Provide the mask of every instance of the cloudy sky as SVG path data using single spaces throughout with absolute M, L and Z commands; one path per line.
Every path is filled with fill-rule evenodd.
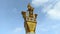
M 36 33 L 37 34 L 60 34 L 60 0 L 0 0 L 0 34 L 27 34 L 25 33 L 24 24 L 24 20 L 21 13 L 22 10 L 26 11 L 27 9 L 27 8 L 28 3 L 32 3 L 31 4 L 34 8 L 34 10 L 35 8 L 34 13 L 38 14 L 37 19 Z

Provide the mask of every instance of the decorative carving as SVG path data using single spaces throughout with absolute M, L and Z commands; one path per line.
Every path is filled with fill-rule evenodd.
M 26 20 L 26 21 L 28 20 L 31 21 L 33 19 L 34 21 L 36 21 L 37 14 L 33 14 L 33 10 L 35 9 L 30 5 L 30 3 L 28 5 L 27 8 L 28 8 L 28 12 L 24 12 L 24 11 L 22 11 L 22 15 L 23 15 L 24 20 Z M 28 16 L 26 16 L 26 13 L 29 13 L 27 14 Z M 31 19 L 31 20 L 30 19 Z
M 27 7 L 28 9 L 28 11 L 26 12 L 22 11 L 22 13 L 24 20 L 25 20 L 24 25 L 26 32 L 27 33 L 31 32 L 35 33 L 36 26 L 36 22 L 37 14 L 33 14 L 34 9 L 30 4 L 30 2 Z

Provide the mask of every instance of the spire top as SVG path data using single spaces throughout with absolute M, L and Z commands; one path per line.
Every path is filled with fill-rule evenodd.
M 28 9 L 28 11 L 33 11 L 34 9 L 29 2 L 27 7 Z

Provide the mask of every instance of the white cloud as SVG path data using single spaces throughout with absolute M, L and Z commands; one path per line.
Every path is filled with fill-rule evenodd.
M 49 1 L 47 0 L 32 0 L 32 4 L 36 6 L 40 6 L 40 5 L 45 3 Z
M 16 32 L 21 32 L 22 30 L 22 28 L 17 28 L 13 31 Z
M 42 12 L 44 13 L 48 13 L 46 15 L 49 19 L 53 19 L 60 20 L 60 4 L 59 0 L 32 0 L 33 7 L 34 6 L 39 7 L 37 6 L 42 6 L 43 7 L 42 11 L 43 10 Z M 44 5 L 44 3 L 45 3 L 45 4 Z
M 47 16 L 52 19 L 60 19 L 60 2 L 57 2 L 53 9 L 51 9 L 48 11 L 47 12 Z

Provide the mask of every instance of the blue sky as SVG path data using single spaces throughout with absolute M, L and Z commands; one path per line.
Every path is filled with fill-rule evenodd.
M 27 7 L 28 3 L 32 3 L 31 4 L 35 9 L 34 8 L 34 13 L 38 14 L 37 19 L 36 33 L 37 34 L 60 34 L 60 0 L 0 0 L 0 34 L 27 34 L 25 33 L 24 24 L 24 20 L 21 13 L 22 10 L 26 11 L 27 9 Z

